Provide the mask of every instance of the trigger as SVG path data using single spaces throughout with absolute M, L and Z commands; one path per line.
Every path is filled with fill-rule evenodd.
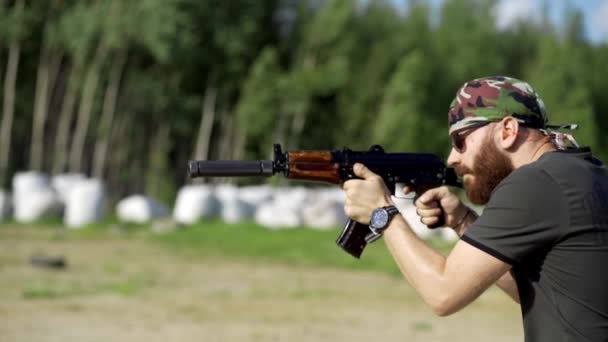
M 417 198 L 417 194 L 413 191 L 412 187 L 406 183 L 396 183 L 395 186 L 394 193 L 396 198 L 403 199 L 408 199 L 413 200 Z M 403 190 L 407 185 L 412 191 L 411 191 L 407 194 L 404 193 Z

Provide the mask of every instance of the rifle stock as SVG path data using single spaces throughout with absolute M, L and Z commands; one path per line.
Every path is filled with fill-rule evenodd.
M 463 187 L 452 168 L 448 168 L 438 156 L 427 153 L 386 153 L 380 145 L 374 145 L 367 151 L 353 151 L 347 148 L 342 150 L 324 151 L 295 151 L 283 152 L 280 145 L 274 144 L 274 160 L 238 161 L 219 160 L 207 161 L 190 160 L 188 164 L 188 171 L 191 178 L 202 177 L 247 177 L 254 176 L 269 177 L 279 173 L 290 179 L 338 184 L 356 177 L 353 171 L 354 163 L 361 163 L 377 174 L 382 177 L 387 186 L 395 193 L 395 184 L 404 183 L 414 190 L 418 195 L 429 189 L 443 185 Z M 348 220 L 336 241 L 337 245 L 356 258 L 360 257 L 367 243 L 365 237 L 370 231 L 368 225 Z M 439 222 L 430 228 L 443 226 L 445 222 Z

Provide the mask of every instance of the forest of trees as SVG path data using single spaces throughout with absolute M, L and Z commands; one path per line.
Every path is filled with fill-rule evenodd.
M 280 142 L 288 149 L 324 149 L 341 148 L 366 149 L 372 143 L 383 144 L 388 151 L 433 152 L 445 157 L 448 151 L 447 110 L 457 88 L 468 79 L 500 73 L 530 81 L 546 103 L 552 123 L 579 123 L 576 140 L 592 147 L 599 157 L 608 162 L 608 157 L 608 103 L 608 44 L 591 44 L 585 36 L 582 13 L 570 9 L 561 25 L 552 25 L 547 14 L 540 13 L 536 22 L 521 22 L 503 31 L 496 28 L 495 0 L 444 0 L 440 9 L 433 9 L 424 1 L 409 0 L 397 9 L 392 1 L 307 0 L 0 0 L 0 76 L 2 111 L 0 115 L 0 187 L 9 191 L 14 172 L 34 169 L 52 175 L 74 171 L 103 179 L 113 198 L 142 192 L 170 204 L 186 177 L 187 159 L 269 158 L 273 142 Z

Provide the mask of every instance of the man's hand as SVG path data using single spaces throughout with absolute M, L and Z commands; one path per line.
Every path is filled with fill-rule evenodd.
M 439 219 L 442 214 L 447 225 L 452 228 L 460 235 L 462 235 L 465 221 L 472 213 L 471 209 L 464 205 L 457 196 L 450 191 L 445 185 L 437 188 L 431 189 L 422 194 L 414 203 L 417 208 L 416 212 L 421 218 L 421 222 L 428 226 L 435 224 Z M 406 187 L 403 191 L 407 193 L 410 190 Z
M 342 187 L 346 194 L 346 199 L 344 208 L 347 216 L 356 221 L 363 224 L 369 224 L 372 211 L 378 208 L 393 204 L 391 199 L 391 195 L 382 178 L 370 170 L 362 164 L 358 163 L 353 166 L 353 170 L 356 176 L 362 178 L 349 180 L 344 183 Z

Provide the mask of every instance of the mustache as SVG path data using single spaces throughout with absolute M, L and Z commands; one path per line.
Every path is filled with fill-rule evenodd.
M 455 172 L 457 175 L 457 176 L 461 177 L 465 174 L 469 173 L 473 173 L 473 170 L 463 165 L 459 165 L 454 167 Z

